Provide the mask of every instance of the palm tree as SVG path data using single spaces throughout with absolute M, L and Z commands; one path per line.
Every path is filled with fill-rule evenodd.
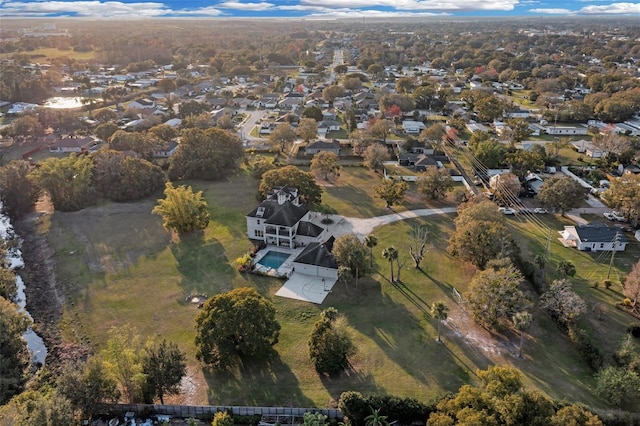
M 448 312 L 449 308 L 445 303 L 441 301 L 436 301 L 438 302 L 434 302 L 431 308 L 431 314 L 438 322 L 438 337 L 436 341 L 441 342 L 440 328 L 441 322 L 446 320 L 448 317 Z
M 561 273 L 562 274 L 564 278 L 571 277 L 573 277 L 576 273 L 576 268 L 574 264 L 570 261 L 566 260 L 563 260 L 558 263 L 557 271 Z
M 393 262 L 398 259 L 398 252 L 396 248 L 392 246 L 385 248 L 382 253 L 383 258 L 389 260 L 390 264 L 391 276 L 391 283 L 395 282 L 394 278 L 393 269 Z
M 370 250 L 370 265 L 373 269 L 373 248 L 378 245 L 378 240 L 376 236 L 372 234 L 370 234 L 364 237 L 364 243 Z
M 388 416 L 383 416 L 379 414 L 380 409 L 372 409 L 372 414 L 371 414 L 365 418 L 365 422 L 366 426 L 386 426 L 390 423 L 386 420 Z
M 522 352 L 524 331 L 528 329 L 532 322 L 532 316 L 529 312 L 523 311 L 515 314 L 512 318 L 513 323 L 515 328 L 519 331 L 520 335 L 520 340 L 518 356 L 522 358 Z

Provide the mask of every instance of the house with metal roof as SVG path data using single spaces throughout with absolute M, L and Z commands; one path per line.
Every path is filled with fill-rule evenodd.
M 583 251 L 624 251 L 628 242 L 622 231 L 616 227 L 610 227 L 600 222 L 595 222 L 591 223 L 574 226 L 565 226 L 563 231 L 559 231 L 561 238 L 558 240 L 566 247 L 573 247 Z

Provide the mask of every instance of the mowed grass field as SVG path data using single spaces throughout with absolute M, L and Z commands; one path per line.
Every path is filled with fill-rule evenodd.
M 160 217 L 150 214 L 160 194 L 138 203 L 107 203 L 74 213 L 55 213 L 41 218 L 41 232 L 46 232 L 58 260 L 57 277 L 69 294 L 62 324 L 66 339 L 87 339 L 99 350 L 110 327 L 133 324 L 144 337 L 173 340 L 188 354 L 189 374 L 196 387 L 178 401 L 193 404 L 310 406 L 334 406 L 341 392 L 351 390 L 409 396 L 428 402 L 467 383 L 475 383 L 475 371 L 495 364 L 512 365 L 522 370 L 529 385 L 557 398 L 603 407 L 603 403 L 592 395 L 592 373 L 546 314 L 534 307 L 534 323 L 526 337 L 523 360 L 517 357 L 518 334 L 509 332 L 496 336 L 476 326 L 454 296 L 453 288 L 465 295 L 475 270 L 445 253 L 455 215 L 434 216 L 386 225 L 373 231 L 380 241 L 373 251 L 374 273 L 347 287 L 339 283 L 321 306 L 275 297 L 281 280 L 238 273 L 233 261 L 251 248 L 245 234 L 245 214 L 255 207 L 258 182 L 242 170 L 225 182 L 188 182 L 207 199 L 212 220 L 203 234 L 178 238 L 163 230 Z M 248 363 L 224 374 L 205 371 L 195 359 L 194 328 L 197 307 L 187 301 L 187 295 L 201 293 L 212 295 L 242 286 L 252 286 L 275 303 L 282 328 L 280 340 L 267 362 Z M 566 220 L 547 214 L 541 218 L 552 230 L 550 272 L 559 259 L 568 258 L 577 265 L 576 290 L 591 304 L 599 300 L 611 307 L 599 321 L 589 311 L 584 320 L 602 343 L 601 349 L 609 355 L 622 339 L 631 318 L 613 306 L 622 299 L 619 282 L 610 290 L 592 288 L 595 254 L 585 254 L 561 247 L 555 237 Z M 351 361 L 353 368 L 339 377 L 318 377 L 308 359 L 307 338 L 320 310 L 332 305 L 347 317 L 357 352 Z M 361 167 L 344 168 L 339 180 L 324 188 L 323 202 L 344 216 L 367 217 L 390 213 L 382 201 L 375 198 L 372 189 L 381 177 Z M 516 218 L 507 219 L 528 259 L 543 251 L 547 241 L 535 227 Z M 414 225 L 428 226 L 431 247 L 420 272 L 412 267 L 408 254 L 409 232 Z M 404 262 L 400 285 L 389 284 L 389 263 L 380 256 L 383 248 L 393 245 L 400 250 L 400 262 Z M 428 314 L 430 304 L 441 299 L 450 307 L 450 318 L 442 328 L 444 344 L 436 343 L 437 324 Z M 621 278 L 640 254 L 637 244 L 614 262 L 614 275 Z M 443 206 L 447 201 L 427 204 L 413 192 L 397 210 Z
M 71 50 L 60 50 L 56 48 L 45 48 L 41 49 L 36 49 L 32 51 L 24 51 L 0 54 L 0 59 L 10 58 L 16 55 L 27 55 L 33 58 L 35 62 L 48 63 L 57 58 L 65 58 L 81 60 L 89 60 L 94 58 L 95 52 L 91 51 L 87 52 L 78 52 Z

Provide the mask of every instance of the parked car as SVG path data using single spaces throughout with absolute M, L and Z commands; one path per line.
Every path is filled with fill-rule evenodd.
M 616 221 L 625 222 L 626 220 L 626 218 L 621 213 L 616 211 L 612 211 L 611 213 L 613 217 Z
M 509 215 L 515 215 L 516 213 L 517 212 L 513 209 L 508 207 L 500 207 L 499 210 L 502 214 Z
M 606 218 L 613 221 L 626 222 L 626 218 L 619 212 L 615 211 L 609 211 L 611 212 L 606 212 L 602 215 Z
M 533 211 L 534 213 L 539 214 L 546 214 L 550 212 L 546 209 L 542 208 L 535 208 Z

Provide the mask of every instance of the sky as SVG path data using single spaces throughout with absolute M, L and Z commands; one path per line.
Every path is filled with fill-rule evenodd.
M 640 16 L 640 3 L 624 2 L 613 0 L 251 0 L 247 1 L 185 0 L 156 0 L 152 1 L 130 0 L 56 0 L 52 1 L 36 0 L 0 0 L 0 28 L 2 19 L 11 17 L 32 18 L 67 17 L 102 18 L 168 18 L 172 17 L 213 18 L 302 18 L 306 19 L 377 18 L 415 18 L 433 16 L 451 17 L 498 16 Z

